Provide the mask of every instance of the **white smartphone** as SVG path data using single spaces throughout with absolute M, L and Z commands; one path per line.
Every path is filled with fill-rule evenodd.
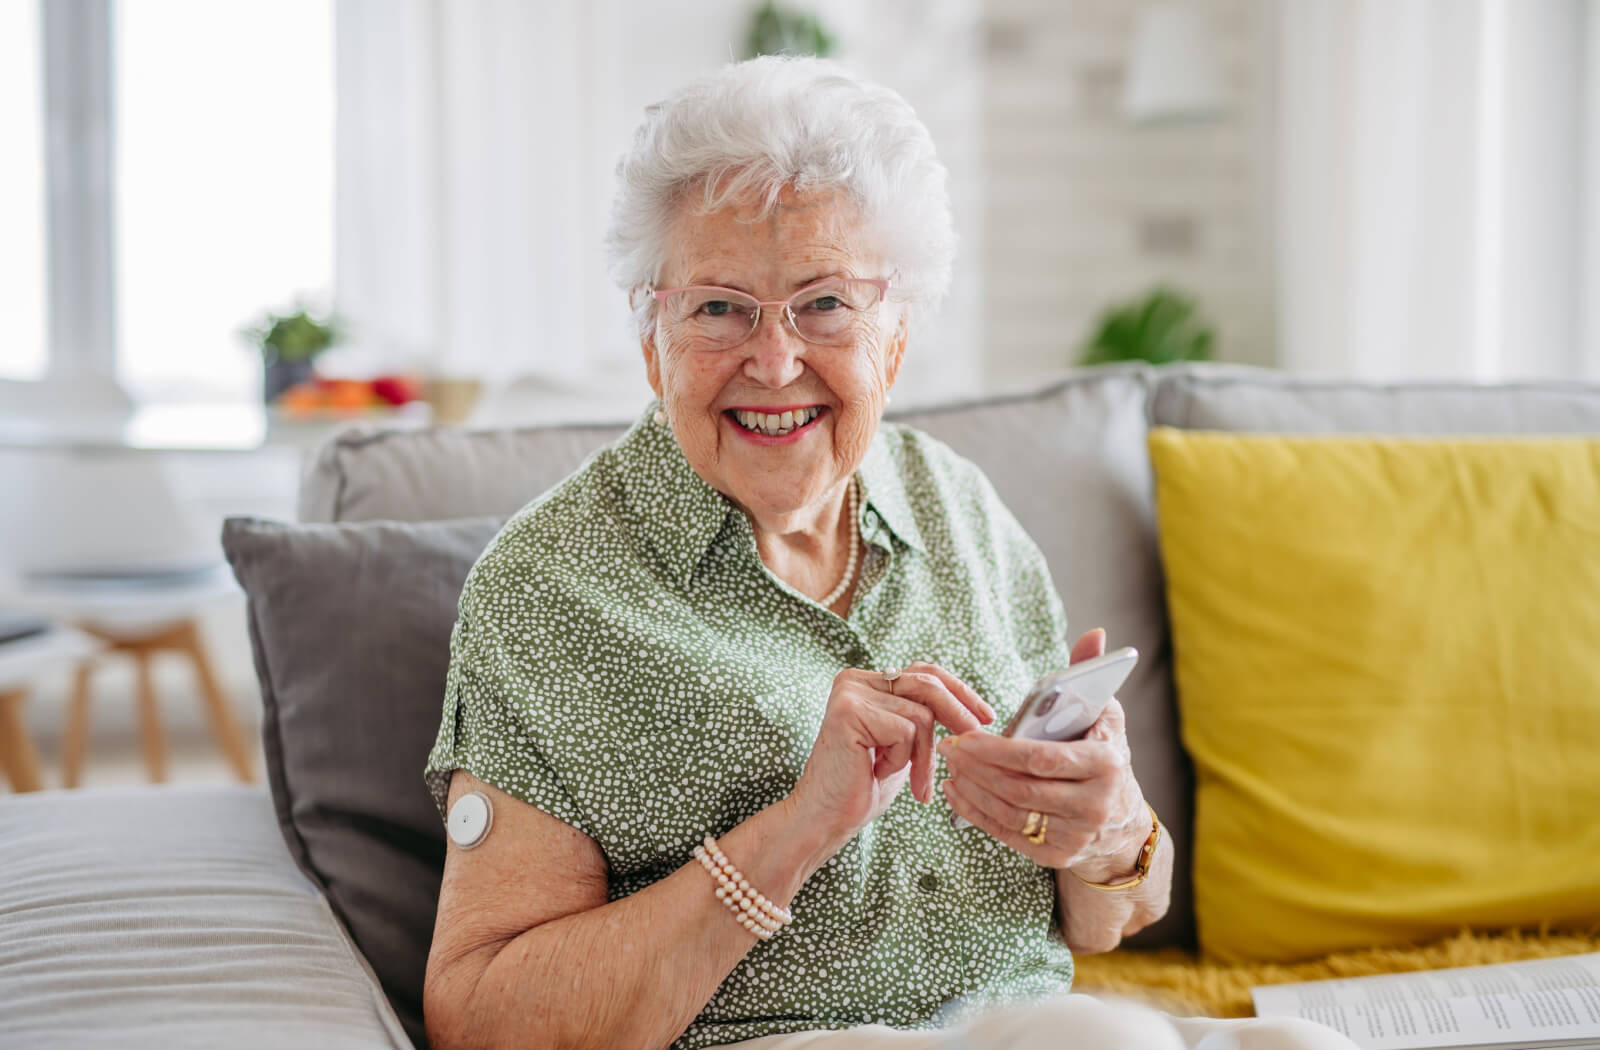
M 1095 658 L 1074 663 L 1065 669 L 1047 674 L 1035 683 L 1000 735 L 1007 737 L 1056 741 L 1074 740 L 1082 737 L 1095 722 L 1136 665 L 1138 654 L 1133 647 L 1124 647 Z M 971 826 L 968 821 L 952 813 L 949 821 L 956 828 Z

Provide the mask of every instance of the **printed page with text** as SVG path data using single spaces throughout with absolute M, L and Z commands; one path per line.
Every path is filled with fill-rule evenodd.
M 1537 1050 L 1541 1048 L 1600 1048 L 1600 952 L 1554 959 L 1256 987 L 1252 991 L 1257 1015 L 1306 1018 L 1337 1029 L 1366 1050 L 1416 1050 L 1448 1048 Z

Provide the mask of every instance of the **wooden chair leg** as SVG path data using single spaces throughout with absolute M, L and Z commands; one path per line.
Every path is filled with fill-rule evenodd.
M 68 715 L 63 745 L 62 764 L 63 786 L 67 788 L 79 787 L 86 752 L 89 727 L 90 688 L 94 665 L 86 660 L 78 665 L 76 670 L 73 691 L 69 704 Z
M 17 793 L 38 791 L 41 787 L 38 758 L 26 725 L 22 710 L 26 695 L 26 690 L 0 691 L 0 767 Z
M 210 664 L 196 622 L 188 619 L 181 629 L 179 645 L 188 655 L 193 665 L 214 733 L 238 779 L 247 783 L 254 781 L 250 752 L 243 734 L 234 719 L 224 694 Z
M 150 780 L 156 784 L 166 781 L 165 745 L 150 667 L 149 653 L 143 649 L 136 649 L 131 651 L 136 663 L 139 736 Z

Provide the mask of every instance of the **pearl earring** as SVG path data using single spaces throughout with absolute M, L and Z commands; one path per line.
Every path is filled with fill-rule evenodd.
M 664 408 L 658 406 L 653 413 L 653 421 L 656 425 L 665 426 L 669 423 Z

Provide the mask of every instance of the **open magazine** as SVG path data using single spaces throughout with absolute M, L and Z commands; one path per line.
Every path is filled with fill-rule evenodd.
M 1559 1048 L 1600 1050 L 1600 953 L 1558 958 L 1460 968 L 1254 987 L 1252 993 L 1257 1015 L 1305 1018 L 1339 1030 L 1365 1050 L 1419 1050 L 1426 1047 L 1459 1050 L 1535 1050 Z

